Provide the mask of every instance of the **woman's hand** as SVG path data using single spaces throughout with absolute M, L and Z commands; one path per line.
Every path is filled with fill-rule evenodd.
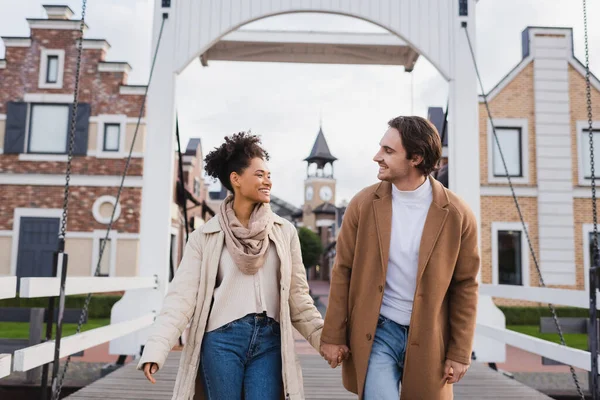
M 153 384 L 157 383 L 156 382 L 156 381 L 152 375 L 156 373 L 158 370 L 158 365 L 155 363 L 145 363 L 143 368 L 144 374 L 149 381 Z

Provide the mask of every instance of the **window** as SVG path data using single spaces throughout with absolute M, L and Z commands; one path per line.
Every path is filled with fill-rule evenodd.
M 102 247 L 106 241 L 104 250 L 102 254 L 102 258 L 100 264 L 100 268 L 98 276 L 103 277 L 107 277 L 110 275 L 111 253 L 111 239 L 100 239 L 99 243 L 98 252 L 98 259 L 100 259 L 100 254 L 102 250 Z
M 581 130 L 582 153 L 580 158 L 582 163 L 581 167 L 583 171 L 583 175 L 585 180 L 591 180 L 591 171 L 590 150 L 589 135 L 589 131 L 587 128 Z M 594 153 L 595 157 L 600 154 L 600 129 L 593 129 L 593 135 Z M 596 160 L 595 165 L 595 175 L 596 177 L 600 176 L 600 166 Z
M 194 195 L 197 197 L 201 196 L 200 195 L 200 190 L 201 184 L 200 186 L 200 181 L 198 178 L 194 178 Z
M 103 151 L 110 152 L 118 152 L 120 149 L 120 128 L 121 128 L 120 124 L 112 123 L 108 123 L 104 125 L 104 128 Z
M 127 135 L 131 140 L 131 133 L 127 134 L 127 116 L 123 114 L 100 114 L 92 121 L 97 123 L 96 148 L 95 156 L 99 158 L 109 158 L 113 159 L 127 157 L 126 148 L 128 148 L 127 139 Z
M 522 285 L 522 261 L 521 235 L 521 231 L 498 231 L 498 266 L 499 284 L 516 285 Z
M 510 176 L 513 183 L 524 184 L 529 184 L 529 168 L 528 127 L 529 123 L 528 119 L 510 118 L 504 119 L 495 119 L 496 135 L 499 138 L 497 143 L 491 124 L 488 122 L 487 132 L 488 148 L 488 163 L 487 167 L 488 171 L 488 183 L 508 184 L 507 176 Z M 506 164 L 506 169 L 505 169 L 500 152 L 500 148 Z
M 63 88 L 64 63 L 65 57 L 65 49 L 48 49 L 42 48 L 40 54 L 40 60 L 38 82 L 38 87 L 44 89 L 59 89 Z
M 492 284 L 508 285 L 529 286 L 529 256 L 525 233 L 521 223 L 517 222 L 494 222 L 492 225 Z
M 59 60 L 58 55 L 48 55 L 47 58 L 46 79 L 46 83 L 57 83 L 58 79 Z
M 47 104 L 32 104 L 31 109 L 29 132 L 28 153 L 34 153 L 57 154 L 66 154 L 67 150 L 68 123 L 69 111 L 69 105 Z
M 521 128 L 496 127 L 496 132 L 505 161 L 508 172 L 508 176 L 515 177 L 523 177 L 522 165 Z M 493 171 L 494 177 L 505 177 L 507 176 L 497 143 L 494 137 L 493 139 Z

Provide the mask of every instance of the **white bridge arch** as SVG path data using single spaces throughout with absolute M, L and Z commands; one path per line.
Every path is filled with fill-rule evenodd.
M 203 57 L 226 35 L 249 23 L 272 16 L 294 13 L 326 13 L 353 17 L 378 25 L 403 40 L 432 63 L 449 83 L 448 156 L 451 164 L 449 182 L 451 188 L 467 201 L 479 220 L 480 212 L 480 191 L 478 113 L 478 98 L 476 76 L 465 31 L 467 29 L 475 47 L 475 0 L 212 0 L 155 0 L 155 12 L 151 49 L 155 49 L 164 13 L 168 16 L 164 26 L 154 74 L 149 90 L 140 243 L 139 276 L 157 276 L 158 289 L 130 291 L 113 308 L 111 323 L 129 321 L 150 311 L 158 312 L 168 285 L 169 241 L 171 218 L 175 114 L 175 77 L 197 57 Z M 476 354 L 479 361 L 491 362 L 504 361 L 505 355 L 504 345 L 477 335 L 476 342 Z M 504 329 L 504 316 L 493 304 L 490 297 L 481 296 L 477 322 Z M 112 354 L 137 354 L 148 333 L 144 330 L 111 342 L 110 350 Z

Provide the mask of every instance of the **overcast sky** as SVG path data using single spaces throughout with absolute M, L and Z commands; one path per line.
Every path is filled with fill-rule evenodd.
M 181 133 L 185 144 L 190 137 L 201 137 L 205 154 L 220 143 L 225 135 L 248 129 L 262 136 L 264 145 L 271 154 L 271 167 L 274 183 L 273 194 L 298 206 L 303 203 L 303 183 L 307 168 L 302 159 L 309 154 L 319 128 L 319 121 L 322 114 L 323 128 L 332 153 L 340 160 L 335 163 L 338 201 L 351 198 L 361 188 L 376 181 L 376 166 L 371 160 L 388 120 L 394 116 L 413 114 L 426 116 L 427 106 L 445 106 L 449 86 L 428 61 L 420 57 L 412 76 L 396 66 L 373 66 L 211 62 L 207 69 L 194 62 L 178 78 L 177 99 Z M 528 26 L 556 26 L 573 28 L 575 56 L 584 62 L 582 5 L 580 0 L 480 0 L 477 6 L 477 57 L 486 92 L 521 60 L 521 31 Z M 133 67 L 129 84 L 146 84 L 149 71 L 152 0 L 88 0 L 86 20 L 90 27 L 85 37 L 107 39 L 112 47 L 107 57 L 111 61 L 128 61 Z M 247 25 L 244 29 L 299 29 L 380 32 L 380 28 L 362 21 L 346 17 L 310 14 L 296 14 L 270 18 Z M 0 0 L 0 36 L 27 36 L 29 32 L 25 18 L 44 18 L 42 4 L 68 4 L 80 16 L 82 2 L 66 0 Z M 592 16 L 600 16 L 600 0 L 588 1 L 590 47 L 590 64 L 596 75 L 600 70 L 600 26 Z M 4 57 L 4 49 L 0 43 L 0 58 Z M 411 80 L 415 91 L 411 100 Z

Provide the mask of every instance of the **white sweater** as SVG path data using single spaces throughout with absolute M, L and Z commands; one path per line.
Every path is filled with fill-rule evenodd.
M 390 247 L 385 289 L 380 314 L 399 324 L 408 326 L 410 322 L 416 285 L 416 281 L 420 243 L 427 214 L 432 201 L 432 190 L 430 180 L 426 179 L 420 187 L 413 191 L 400 191 L 392 184 L 392 225 Z
M 280 268 L 280 261 L 274 244 L 270 243 L 265 263 L 255 275 L 247 275 L 242 273 L 234 262 L 226 246 L 223 247 L 219 265 L 216 286 L 214 292 L 214 302 L 212 306 L 206 329 L 207 333 L 228 323 L 252 313 L 260 314 L 265 311 L 267 315 L 277 321 L 279 320 L 280 303 L 279 290 Z

